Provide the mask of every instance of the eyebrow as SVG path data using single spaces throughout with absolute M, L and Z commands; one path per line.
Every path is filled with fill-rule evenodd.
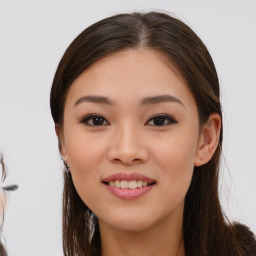
M 183 106 L 184 106 L 183 102 L 179 99 L 173 96 L 169 95 L 158 95 L 160 96 L 147 97 L 142 100 L 142 105 L 154 104 L 168 102 L 173 102 L 181 104 Z
M 173 102 L 181 104 L 183 106 L 184 106 L 183 102 L 179 99 L 173 96 L 169 95 L 160 95 L 158 96 L 146 97 L 141 101 L 141 105 L 148 105 L 162 103 L 169 102 Z M 115 105 L 115 102 L 106 97 L 102 96 L 96 96 L 93 95 L 89 96 L 84 96 L 80 98 L 75 102 L 74 106 L 76 106 L 84 102 L 88 102 L 102 104 L 106 104 L 111 106 Z
M 101 104 L 114 105 L 114 102 L 108 98 L 103 96 L 95 96 L 91 95 L 93 96 L 84 96 L 80 98 L 75 102 L 74 106 L 76 106 L 84 102 L 98 103 Z

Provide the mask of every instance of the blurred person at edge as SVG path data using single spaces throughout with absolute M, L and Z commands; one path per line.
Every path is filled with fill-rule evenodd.
M 0 256 L 7 256 L 7 253 L 5 248 L 2 242 L 2 230 L 4 219 L 4 212 L 6 205 L 6 192 L 9 191 L 13 191 L 17 189 L 19 187 L 16 185 L 11 185 L 9 186 L 0 186 Z M 0 151 L 0 163 L 2 175 L 1 181 L 3 182 L 5 180 L 6 176 L 6 167 L 4 161 L 3 155 Z

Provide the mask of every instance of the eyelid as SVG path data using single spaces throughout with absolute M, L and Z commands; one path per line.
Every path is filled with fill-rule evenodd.
M 146 125 L 153 126 L 164 126 L 176 123 L 178 123 L 175 118 L 168 114 L 163 113 L 159 113 L 154 115 L 146 122 Z M 88 126 L 103 126 L 110 125 L 109 121 L 103 116 L 100 114 L 95 113 L 91 113 L 83 117 L 80 121 L 82 123 Z M 151 124 L 147 124 L 151 121 L 155 119 L 153 118 L 161 118 L 168 119 L 168 123 L 166 124 L 159 125 Z M 98 118 L 103 119 L 103 124 L 98 124 L 100 125 L 94 124 L 89 124 L 88 121 L 93 119 L 94 118 Z M 104 124 L 104 122 L 107 122 L 107 124 Z
M 104 126 L 109 125 L 109 123 L 107 119 L 103 116 L 99 114 L 95 113 L 90 113 L 92 114 L 89 114 L 83 117 L 80 121 L 82 123 L 87 125 L 88 126 Z M 106 120 L 107 124 L 97 125 L 89 124 L 87 123 L 90 119 L 95 118 L 98 117 L 104 119 L 105 122 Z
M 162 113 L 158 113 L 160 114 L 156 114 L 151 117 L 146 123 L 147 124 L 155 118 L 159 117 L 164 118 L 166 118 L 170 120 L 171 121 L 167 124 L 163 125 L 148 125 L 151 126 L 156 126 L 161 127 L 159 126 L 164 126 L 172 124 L 178 123 L 175 118 L 168 114 Z

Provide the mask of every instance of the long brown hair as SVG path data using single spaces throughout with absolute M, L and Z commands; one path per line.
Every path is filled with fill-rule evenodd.
M 214 64 L 208 50 L 200 39 L 189 27 L 179 20 L 163 13 L 155 12 L 143 13 L 119 14 L 102 20 L 85 29 L 71 44 L 66 51 L 59 64 L 53 81 L 50 100 L 52 116 L 55 123 L 62 127 L 64 106 L 67 93 L 74 80 L 86 69 L 95 62 L 115 52 L 130 48 L 144 48 L 153 49 L 161 52 L 176 66 L 187 83 L 188 87 L 195 99 L 201 124 L 206 122 L 210 114 L 217 113 L 222 117 L 220 100 L 219 83 Z M 219 145 L 212 158 L 208 163 L 200 167 L 195 167 L 190 187 L 185 199 L 183 226 L 183 233 L 186 255 L 193 256 L 211 255 L 216 256 L 242 255 L 245 251 L 244 245 L 238 241 L 236 233 L 236 226 L 227 221 L 221 207 L 218 192 L 219 165 L 222 143 L 222 135 L 223 131 L 221 126 Z M 63 247 L 65 256 L 100 255 L 100 237 L 97 219 L 90 209 L 85 205 L 78 195 L 69 172 L 64 172 L 63 215 Z

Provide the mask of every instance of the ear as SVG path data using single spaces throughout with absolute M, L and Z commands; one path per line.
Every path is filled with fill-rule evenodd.
M 205 164 L 210 161 L 218 145 L 219 141 L 220 132 L 221 126 L 221 118 L 219 114 L 215 113 L 214 113 L 209 116 L 209 117 L 208 121 L 203 125 L 202 130 L 200 134 L 198 147 L 197 150 L 194 161 L 194 166 L 201 166 Z
M 64 139 L 62 130 L 59 124 L 55 124 L 55 131 L 58 138 L 58 144 L 59 150 L 63 160 L 66 162 L 67 162 L 67 151 L 66 151 Z

